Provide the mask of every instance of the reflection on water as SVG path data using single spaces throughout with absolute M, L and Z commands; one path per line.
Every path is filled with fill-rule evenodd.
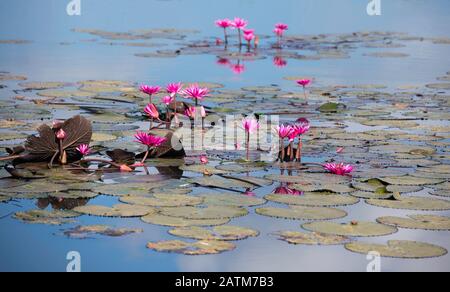
M 139 0 L 126 2 L 117 0 L 84 1 L 82 16 L 73 18 L 64 15 L 66 1 L 5 0 L 0 3 L 0 39 L 26 39 L 34 42 L 20 45 L 0 45 L 0 70 L 28 76 L 30 80 L 47 81 L 59 80 L 71 82 L 88 79 L 113 79 L 164 84 L 177 80 L 220 82 L 229 88 L 259 85 L 278 84 L 287 90 L 298 90 L 293 83 L 282 79 L 287 76 L 312 76 L 322 85 L 381 83 L 392 87 L 409 84 L 421 86 L 450 70 L 449 45 L 437 45 L 427 41 L 411 41 L 404 47 L 375 49 L 382 51 L 387 50 L 409 54 L 410 58 L 385 59 L 368 57 L 363 54 L 374 52 L 374 48 L 364 47 L 354 48 L 352 44 L 345 44 L 351 59 L 306 60 L 289 56 L 289 44 L 281 48 L 273 47 L 270 40 L 262 39 L 260 47 L 249 52 L 230 45 L 225 52 L 222 42 L 216 43 L 213 51 L 203 54 L 181 55 L 174 58 L 137 58 L 134 54 L 154 51 L 148 47 L 117 45 L 107 45 L 97 37 L 71 32 L 74 27 L 103 29 L 109 31 L 125 31 L 158 27 L 192 28 L 202 31 L 192 39 L 214 39 L 221 34 L 214 25 L 214 19 L 240 14 L 251 22 L 256 31 L 269 34 L 275 22 L 283 21 L 290 24 L 289 34 L 300 35 L 339 33 L 351 33 L 355 31 L 398 31 L 421 37 L 450 36 L 448 22 L 450 2 L 446 0 L 428 1 L 383 1 L 383 17 L 368 17 L 365 12 L 366 1 L 348 0 L 343 1 L 325 0 L 304 0 L 256 1 L 230 0 L 225 3 L 208 0 L 190 1 L 155 1 Z M 270 234 L 282 230 L 298 230 L 300 222 L 259 216 L 250 207 L 250 215 L 233 220 L 232 224 L 256 228 L 262 235 L 239 243 L 235 251 L 219 255 L 195 257 L 155 253 L 143 248 L 148 241 L 174 239 L 167 234 L 167 228 L 144 223 L 137 219 L 126 219 L 83 217 L 82 224 L 101 224 L 144 229 L 145 236 L 132 236 L 123 238 L 73 242 L 69 239 L 52 236 L 60 228 L 25 224 L 2 215 L 36 208 L 43 209 L 70 210 L 87 204 L 112 205 L 119 203 L 116 197 L 101 196 L 91 199 L 63 199 L 56 196 L 35 200 L 17 200 L 7 204 L 0 204 L 0 259 L 0 270 L 65 270 L 65 256 L 69 250 L 78 250 L 83 257 L 83 270 L 205 271 L 299 271 L 326 270 L 365 271 L 367 262 L 364 256 L 346 252 L 340 247 L 299 247 L 280 242 Z M 388 259 L 382 259 L 382 270 L 450 270 L 449 262 L 447 257 L 417 261 Z M 121 182 L 154 182 L 171 179 L 178 180 L 185 174 L 176 167 L 156 167 L 149 176 L 126 177 L 119 174 L 107 174 L 105 180 Z M 362 203 L 342 208 L 350 214 L 344 221 L 364 219 L 373 220 L 381 216 L 407 216 L 412 211 L 376 208 Z M 435 243 L 449 249 L 448 232 L 433 232 L 402 229 L 395 235 L 372 239 L 383 244 L 386 240 L 402 238 Z M 272 193 L 300 196 L 303 194 L 288 184 L 260 188 L 255 195 L 253 189 L 246 190 L 245 195 L 260 196 Z M 169 50 L 176 50 L 193 40 L 164 40 L 156 41 Z M 11 83 L 0 92 L 3 101 L 12 97 L 6 90 L 15 89 Z M 303 47 L 296 47 L 306 57 L 312 54 Z M 192 11 L 206 11 L 201 16 L 192 18 Z M 436 213 L 445 216 L 450 215 L 447 211 Z M 370 129 L 359 125 L 358 131 Z M 152 18 L 148 18 L 148 11 L 153 11 Z M 167 17 L 167 11 L 171 11 L 171 17 Z M 420 195 L 428 194 L 426 189 Z

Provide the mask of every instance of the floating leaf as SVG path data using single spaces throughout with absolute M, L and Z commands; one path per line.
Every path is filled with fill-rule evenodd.
M 19 86 L 23 87 L 26 90 L 35 90 L 54 89 L 64 87 L 68 84 L 67 83 L 59 82 L 25 82 L 23 83 L 19 83 Z
M 74 222 L 69 218 L 74 218 L 80 216 L 80 214 L 76 212 L 70 211 L 63 211 L 55 210 L 51 211 L 41 210 L 31 210 L 24 212 L 19 212 L 15 213 L 14 218 L 30 224 L 38 224 L 59 225 L 66 224 Z
M 180 167 L 181 170 L 186 171 L 200 173 L 207 173 L 212 175 L 217 174 L 226 174 L 234 172 L 232 171 L 226 171 L 218 169 L 217 170 L 214 166 L 206 165 L 199 165 L 195 164 L 197 165 L 185 165 Z
M 391 240 L 385 245 L 357 242 L 349 243 L 345 245 L 345 248 L 350 251 L 366 255 L 371 252 L 375 251 L 384 257 L 400 258 L 411 259 L 417 259 L 439 257 L 447 254 L 447 250 L 441 247 L 434 245 L 420 242 L 410 241 Z
M 231 206 L 208 206 L 204 208 L 190 207 L 164 208 L 160 209 L 160 214 L 168 216 L 185 218 L 188 219 L 222 219 L 238 217 L 244 216 L 248 214 L 247 210 L 243 208 Z
M 133 205 L 123 204 L 119 204 L 112 207 L 101 206 L 97 205 L 90 205 L 77 207 L 72 210 L 74 211 L 83 214 L 87 215 L 105 217 L 140 217 L 151 214 L 156 213 L 156 209 L 150 207 L 144 206 Z
M 10 200 L 12 198 L 9 197 L 0 195 L 0 203 L 6 202 Z
M 290 195 L 272 194 L 268 195 L 263 198 L 269 201 L 291 205 L 295 205 L 317 207 L 325 207 L 340 206 L 353 205 L 358 203 L 359 199 L 349 196 L 338 195 L 330 194 L 319 194 L 310 193 L 299 196 Z
M 82 239 L 89 238 L 90 235 L 95 235 L 95 234 L 112 237 L 118 237 L 127 235 L 135 233 L 142 233 L 143 231 L 142 229 L 114 228 L 109 226 L 101 225 L 90 225 L 86 226 L 79 226 L 66 230 L 62 233 L 69 238 L 75 238 Z
M 155 242 L 151 242 L 147 244 L 147 248 L 160 252 L 167 252 L 178 253 L 188 255 L 200 255 L 217 254 L 235 249 L 235 245 L 231 243 L 223 241 L 215 241 L 205 240 L 193 243 L 189 243 L 181 241 L 171 241 Z
M 401 177 L 387 177 L 381 178 L 379 179 L 389 184 L 396 185 L 397 185 L 420 186 L 437 184 L 445 182 L 446 181 L 442 179 L 424 178 L 420 178 L 409 176 L 403 176 Z
M 283 231 L 278 233 L 279 239 L 287 242 L 291 244 L 314 245 L 340 245 L 345 244 L 351 241 L 349 237 L 334 235 L 318 233 L 314 232 L 310 233 L 306 233 L 293 231 Z
M 224 225 L 215 227 L 211 230 L 199 227 L 194 226 L 174 229 L 169 231 L 170 234 L 181 237 L 199 240 L 219 240 L 230 241 L 241 240 L 245 239 L 249 237 L 255 237 L 259 235 L 259 232 L 255 230 L 243 227 L 237 226 Z
M 377 219 L 377 223 L 378 222 L 382 224 L 390 225 L 402 228 L 413 229 L 435 230 L 439 231 L 440 230 L 450 230 L 450 218 L 446 217 L 430 215 L 408 215 L 409 218 L 395 217 L 390 216 L 386 217 L 381 217 Z
M 265 208 L 260 208 L 256 209 L 256 214 L 272 217 L 288 219 L 299 220 L 326 220 L 337 219 L 342 218 L 347 216 L 346 212 L 342 210 L 330 208 L 309 207 L 297 206 L 292 206 L 289 208 L 275 208 L 271 207 Z
M 265 178 L 275 182 L 290 183 L 294 183 L 304 185 L 312 184 L 321 185 L 325 182 L 328 184 L 347 184 L 350 182 L 350 178 L 345 176 L 341 176 L 329 174 L 315 173 L 302 173 L 296 176 L 276 175 L 269 175 Z
M 204 204 L 210 206 L 210 205 L 223 206 L 248 207 L 262 205 L 266 203 L 266 200 L 257 197 L 253 197 L 244 195 L 224 194 L 200 194 L 199 196 L 204 198 Z
M 397 228 L 390 226 L 372 222 L 357 222 L 357 224 L 342 224 L 331 222 L 310 222 L 302 225 L 302 229 L 303 228 L 309 231 L 318 232 L 326 234 L 338 235 L 342 236 L 361 237 L 371 237 L 387 235 L 393 234 L 397 232 Z
M 388 199 L 392 197 L 394 195 L 391 193 L 384 193 L 370 192 L 362 191 L 358 191 L 350 194 L 350 195 L 358 198 L 369 199 L 377 199 L 379 200 L 384 199 Z
M 200 205 L 203 201 L 203 199 L 199 197 L 188 196 L 184 195 L 168 194 L 154 194 L 153 197 L 126 196 L 122 196 L 120 199 L 121 202 L 129 204 L 146 206 L 157 207 L 172 207 L 191 206 Z
M 243 188 L 247 189 L 255 186 L 252 184 L 240 181 L 228 179 L 220 177 L 198 177 L 196 178 L 190 179 L 190 182 L 193 183 L 203 186 L 210 187 L 222 188 L 226 189 L 231 188 Z
M 168 226 L 173 227 L 178 227 L 201 226 L 215 226 L 227 224 L 230 220 L 229 218 L 217 219 L 188 219 L 180 217 L 175 217 L 158 214 L 151 214 L 140 218 L 143 222 L 156 225 Z
M 404 197 L 399 200 L 376 200 L 370 199 L 365 202 L 369 204 L 380 207 L 398 209 L 416 210 L 431 211 L 437 211 L 450 210 L 450 201 L 429 198 L 421 197 L 416 197 L 410 196 L 412 197 Z

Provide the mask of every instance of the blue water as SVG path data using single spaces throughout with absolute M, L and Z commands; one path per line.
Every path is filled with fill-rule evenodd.
M 222 37 L 222 32 L 213 25 L 216 18 L 240 16 L 245 17 L 258 32 L 270 34 L 274 23 L 282 21 L 290 25 L 289 34 L 350 33 L 356 31 L 398 31 L 421 37 L 450 36 L 449 22 L 450 4 L 449 0 L 422 1 L 382 0 L 382 16 L 371 17 L 366 14 L 367 0 L 282 0 L 272 1 L 238 0 L 219 1 L 213 0 L 182 0 L 166 1 L 132 0 L 82 0 L 82 15 L 69 17 L 65 11 L 68 0 L 1 0 L 0 5 L 0 39 L 25 39 L 33 42 L 25 45 L 0 45 L 0 70 L 28 76 L 31 81 L 75 81 L 89 79 L 113 79 L 162 84 L 179 80 L 221 82 L 228 88 L 238 88 L 250 85 L 278 84 L 287 89 L 294 89 L 292 82 L 283 80 L 283 76 L 296 75 L 313 76 L 320 85 L 355 84 L 377 83 L 393 87 L 407 84 L 422 85 L 434 82 L 435 78 L 450 70 L 450 45 L 436 45 L 429 42 L 408 42 L 406 47 L 386 50 L 408 53 L 411 57 L 391 59 L 369 58 L 362 54 L 383 49 L 362 49 L 351 52 L 351 59 L 310 61 L 288 60 L 288 66 L 283 68 L 274 67 L 271 59 L 248 62 L 244 74 L 238 75 L 216 64 L 216 57 L 212 55 L 182 56 L 172 59 L 150 59 L 133 57 L 134 53 L 152 51 L 147 48 L 103 45 L 80 41 L 96 37 L 71 32 L 71 28 L 92 28 L 113 31 L 166 27 L 200 30 L 198 37 Z M 66 271 L 66 253 L 73 250 L 81 253 L 83 271 L 268 271 L 276 270 L 281 271 L 365 271 L 368 262 L 364 256 L 347 252 L 341 247 L 314 247 L 289 245 L 267 234 L 281 230 L 298 230 L 301 222 L 275 219 L 257 215 L 250 209 L 251 215 L 233 220 L 234 224 L 260 229 L 262 236 L 237 243 L 237 250 L 219 255 L 192 257 L 152 252 L 145 248 L 146 242 L 175 238 L 167 234 L 168 228 L 146 224 L 137 219 L 111 219 L 84 217 L 80 218 L 81 224 L 109 224 L 119 227 L 143 228 L 145 233 L 118 238 L 99 238 L 87 240 L 75 240 L 56 235 L 62 227 L 54 227 L 24 224 L 9 217 L 0 220 L 0 271 Z M 418 261 L 382 259 L 382 271 L 450 270 L 449 256 Z M 411 231 L 402 229 L 397 234 L 370 240 L 376 242 L 384 242 L 389 239 L 410 239 L 434 243 L 450 249 L 448 232 Z M 401 216 L 412 212 L 375 208 L 362 203 L 344 209 L 350 214 L 344 221 L 365 219 L 373 220 L 380 216 L 392 215 Z M 0 205 L 0 217 L 14 211 L 36 208 L 33 201 L 21 201 Z M 92 200 L 92 204 L 114 204 L 116 199 L 103 197 Z M 261 194 L 272 192 L 271 188 L 261 189 Z M 450 212 L 432 212 L 448 216 Z M 60 42 L 74 43 L 61 46 Z

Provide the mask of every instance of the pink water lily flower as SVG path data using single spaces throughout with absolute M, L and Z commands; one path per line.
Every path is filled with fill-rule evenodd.
M 289 195 L 299 196 L 305 194 L 301 191 L 297 191 L 299 190 L 292 189 L 288 187 L 277 187 L 273 192 L 274 194 Z
M 185 110 L 184 114 L 186 114 L 184 115 L 192 119 L 195 119 L 196 112 L 196 108 L 194 107 L 189 107 Z
M 260 127 L 259 123 L 255 118 L 251 117 L 248 117 L 244 119 L 243 118 L 242 123 L 243 127 L 245 131 L 246 132 L 251 134 L 256 132 Z
M 206 157 L 208 156 L 202 155 L 200 158 L 200 163 L 204 165 L 208 164 L 209 162 L 208 158 Z
M 283 30 L 283 31 L 288 30 L 288 25 L 283 23 L 277 23 L 275 26 L 276 29 Z
M 256 36 L 252 33 L 248 33 L 250 34 L 244 34 L 244 38 L 248 43 L 249 41 L 249 46 L 250 44 L 250 43 L 255 37 Z
M 148 94 L 149 95 L 153 95 L 159 93 L 159 92 L 161 88 L 158 86 L 154 86 L 142 85 L 141 87 L 140 85 L 140 90 L 144 93 Z
M 63 140 L 65 139 L 67 135 L 65 131 L 62 129 L 60 129 L 57 133 L 56 131 L 56 136 L 59 140 Z
M 88 155 L 91 151 L 90 146 L 86 144 L 81 144 L 83 145 L 79 145 L 76 149 L 78 152 L 84 156 Z
M 308 121 L 308 123 L 304 123 L 300 122 L 301 123 L 297 123 L 293 126 L 294 132 L 298 135 L 296 136 L 302 135 L 308 132 L 309 131 L 311 126 L 310 125 Z
M 274 31 L 274 32 L 278 37 L 282 37 L 284 34 L 284 30 L 283 30 L 276 28 Z
M 273 60 L 273 64 L 277 67 L 279 67 L 279 68 L 287 66 L 287 61 L 281 57 L 279 56 L 275 56 Z
M 144 108 L 144 112 L 150 117 L 154 119 L 159 119 L 159 114 L 158 110 L 154 104 L 149 104 Z
M 163 97 L 161 101 L 163 101 L 161 102 L 168 106 L 174 101 L 174 97 L 172 96 L 167 96 Z
M 219 65 L 225 66 L 229 66 L 230 64 L 230 60 L 226 58 L 218 58 L 216 62 Z
M 311 84 L 312 82 L 312 80 L 308 79 L 300 79 L 302 80 L 298 80 L 296 81 L 298 85 L 303 86 L 301 87 L 305 87 Z
M 183 94 L 188 98 L 194 99 L 197 106 L 198 100 L 203 100 L 209 93 L 209 92 L 208 88 L 202 88 L 197 85 L 199 84 L 193 84 L 186 88 L 187 89 L 183 90 Z
M 354 168 L 352 165 L 341 163 L 328 163 L 323 166 L 325 170 L 326 170 L 333 174 L 344 176 L 349 174 L 353 172 Z
M 147 133 L 143 132 L 138 132 L 135 134 L 136 142 L 147 146 L 150 148 L 158 147 L 165 143 L 167 140 L 167 139 L 162 137 L 151 135 Z
M 241 74 L 246 71 L 245 65 L 241 64 L 236 64 L 231 66 L 231 71 L 232 69 L 233 73 L 237 74 Z
M 244 35 L 253 34 L 254 34 L 255 30 L 253 29 L 244 29 L 243 31 Z
M 232 26 L 233 22 L 231 20 L 227 19 L 220 19 L 215 21 L 216 26 L 220 27 L 225 29 L 231 26 Z
M 231 24 L 234 28 L 242 30 L 248 25 L 248 21 L 245 20 L 241 18 L 236 17 L 235 19 L 234 17 L 234 22 L 233 20 Z
M 179 83 L 171 83 L 167 85 L 166 90 L 170 95 L 174 95 L 178 94 L 182 92 L 183 85 L 180 81 Z
M 276 132 L 281 139 L 284 139 L 290 137 L 294 130 L 292 126 L 288 125 L 282 125 L 275 128 Z
M 206 118 L 207 116 L 207 114 L 205 109 L 202 105 L 199 109 L 200 109 L 200 115 L 202 118 Z
M 56 120 L 52 121 L 52 129 L 56 129 L 61 128 L 64 123 L 64 121 L 59 120 Z

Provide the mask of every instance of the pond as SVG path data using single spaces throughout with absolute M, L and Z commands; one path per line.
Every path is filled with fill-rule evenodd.
M 136 130 L 145 131 L 166 119 L 166 106 L 160 101 L 167 83 L 197 84 L 210 92 L 200 102 L 208 114 L 203 121 L 197 111 L 193 136 L 186 110 L 195 103 L 178 95 L 183 123 L 182 151 L 152 152 L 144 167 L 135 164 L 132 171 L 118 171 L 114 166 L 97 171 L 103 165 L 92 162 L 88 171 L 79 171 L 89 164 L 79 162 L 60 167 L 56 153 L 53 168 L 48 169 L 49 156 L 39 162 L 0 160 L 0 271 L 66 271 L 68 252 L 79 252 L 83 271 L 365 271 L 371 262 L 366 253 L 376 250 L 381 256 L 381 271 L 449 271 L 450 228 L 449 155 L 450 37 L 448 0 L 426 1 L 382 0 L 382 16 L 369 16 L 365 8 L 370 1 L 297 0 L 261 1 L 115 0 L 81 1 L 81 16 L 69 16 L 66 12 L 67 1 L 8 0 L 0 2 L 0 158 L 23 153 L 13 147 L 38 143 L 29 139 L 43 123 L 51 130 L 52 121 L 73 119 L 58 127 L 89 137 L 91 153 L 85 157 L 109 159 L 106 150 L 125 149 L 136 163 L 147 149 L 135 141 Z M 275 126 L 297 122 L 311 127 L 302 136 L 302 161 L 279 162 L 279 144 L 273 134 Z M 213 23 L 218 19 L 239 17 L 246 19 L 260 42 L 239 46 L 236 30 L 229 30 L 229 44 L 225 45 L 223 30 Z M 160 117 L 151 122 L 144 112 L 150 98 L 139 89 L 144 83 L 164 88 L 153 96 Z M 251 144 L 261 143 L 246 153 L 246 136 L 241 120 L 245 117 L 259 121 L 260 129 L 249 134 Z M 329 174 L 322 164 L 340 162 L 354 166 L 350 175 Z M 290 26 L 280 40 L 273 33 L 275 24 L 282 22 Z M 163 126 L 151 133 L 172 138 L 172 133 Z M 191 138 L 205 147 L 190 147 Z M 303 88 L 297 80 L 312 80 Z M 57 154 L 60 145 L 52 140 Z M 115 160 L 119 166 L 131 163 Z M 288 151 L 280 151 L 290 160 Z M 75 130 L 68 123 L 80 125 Z

